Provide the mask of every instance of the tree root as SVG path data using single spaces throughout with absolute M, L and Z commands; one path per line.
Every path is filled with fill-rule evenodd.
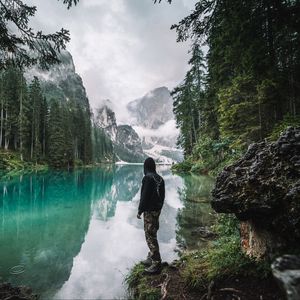
M 243 294 L 243 292 L 239 290 L 232 288 L 223 288 L 218 290 L 221 292 L 231 292 Z
M 232 294 L 231 293 L 232 298 L 237 300 L 241 300 L 240 296 L 239 296 L 235 294 L 239 294 L 243 295 L 243 292 L 239 290 L 232 288 L 222 288 L 218 290 L 214 291 L 213 290 L 215 286 L 215 284 L 213 280 L 209 285 L 208 288 L 208 292 L 202 295 L 203 296 L 199 299 L 202 300 L 213 300 L 215 295 L 213 294 L 216 294 L 220 292 L 231 292 Z
M 166 274 L 166 277 L 164 281 L 161 285 L 161 296 L 162 294 L 161 300 L 165 300 L 167 296 L 167 288 L 169 283 L 171 279 L 171 278 L 166 272 L 165 276 Z

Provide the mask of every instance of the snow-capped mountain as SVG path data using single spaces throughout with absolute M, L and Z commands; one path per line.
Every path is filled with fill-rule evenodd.
M 145 128 L 152 129 L 157 129 L 168 121 L 174 119 L 173 110 L 173 102 L 169 89 L 165 87 L 161 87 L 153 90 L 148 93 L 142 97 L 131 102 L 127 106 L 127 107 L 133 118 L 133 124 L 141 126 Z
M 167 87 L 161 87 L 151 91 L 144 96 L 129 103 L 127 106 L 130 116 L 131 124 L 142 140 L 142 145 L 144 153 L 149 156 L 152 156 L 156 161 L 170 164 L 174 162 L 182 161 L 183 157 L 182 151 L 176 148 L 176 143 L 179 132 L 176 126 L 173 110 L 173 100 Z
M 103 128 L 105 134 L 113 141 L 114 152 L 116 156 L 119 161 L 134 162 L 142 162 L 145 158 L 145 154 L 143 153 L 142 144 L 141 140 L 135 130 L 129 125 L 117 125 L 115 114 L 112 108 L 112 104 L 109 100 L 105 100 L 102 104 L 96 111 L 95 116 L 95 122 L 98 127 Z

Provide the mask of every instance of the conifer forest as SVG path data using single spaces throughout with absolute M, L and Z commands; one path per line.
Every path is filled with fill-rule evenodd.
M 172 92 L 174 100 L 174 109 L 177 125 L 180 129 L 180 135 L 178 143 L 184 150 L 186 161 L 181 167 L 188 170 L 192 168 L 196 171 L 205 172 L 212 169 L 224 166 L 226 162 L 236 159 L 251 143 L 267 139 L 274 139 L 278 137 L 279 132 L 288 126 L 299 125 L 300 103 L 300 1 L 221 1 L 209 0 L 207 1 L 198 1 L 193 12 L 171 28 L 177 32 L 178 43 L 189 39 L 192 44 L 190 51 L 191 57 L 189 62 L 190 68 L 182 82 Z M 202 48 L 206 50 L 204 55 Z
M 105 136 L 102 130 L 92 125 L 91 113 L 88 105 L 81 105 L 70 97 L 69 101 L 63 101 L 60 97 L 56 98 L 51 95 L 51 89 L 48 94 L 42 91 L 41 85 L 39 80 L 36 76 L 32 81 L 27 83 L 22 72 L 16 68 L 11 67 L 1 72 L 0 83 L 1 115 L 0 124 L 0 148 L 7 150 L 12 150 L 18 153 L 21 160 L 29 161 L 35 164 L 49 163 L 50 166 L 57 168 L 65 167 L 70 168 L 76 164 L 87 164 L 100 161 L 104 158 L 106 153 L 112 153 L 111 143 Z

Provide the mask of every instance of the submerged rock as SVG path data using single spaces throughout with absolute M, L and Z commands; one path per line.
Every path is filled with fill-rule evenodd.
M 280 284 L 286 292 L 286 296 L 288 300 L 296 300 L 300 299 L 300 257 L 293 255 L 284 255 L 284 256 L 277 258 L 272 265 L 272 270 L 274 277 L 278 280 Z
M 9 283 L 0 283 L 0 299 L 11 300 L 34 300 L 38 299 L 38 296 L 35 294 L 33 294 L 31 288 L 23 286 L 15 287 L 14 287 Z
M 256 240 L 262 249 L 255 254 L 250 251 L 254 256 L 261 256 L 270 248 L 286 247 L 296 245 L 300 236 L 300 128 L 288 128 L 286 132 L 282 134 L 276 142 L 272 143 L 262 142 L 251 145 L 246 153 L 242 158 L 232 165 L 227 167 L 221 172 L 217 178 L 215 187 L 213 191 L 212 207 L 219 213 L 234 213 L 241 221 L 245 221 L 243 230 L 248 236 L 257 237 Z M 245 247 L 253 247 L 248 237 L 248 243 Z

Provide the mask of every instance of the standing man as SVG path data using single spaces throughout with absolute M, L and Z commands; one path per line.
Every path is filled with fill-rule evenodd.
M 156 273 L 160 271 L 161 263 L 161 259 L 157 237 L 157 232 L 159 228 L 159 218 L 162 207 L 164 202 L 165 194 L 165 186 L 164 181 L 162 177 L 156 173 L 156 166 L 153 158 L 150 157 L 145 160 L 144 165 L 144 176 L 142 181 L 141 196 L 138 211 L 137 218 L 141 219 L 141 215 L 144 214 L 144 228 L 146 240 L 148 246 L 150 251 L 149 252 L 146 260 L 141 262 L 146 266 L 145 272 L 151 274 Z

